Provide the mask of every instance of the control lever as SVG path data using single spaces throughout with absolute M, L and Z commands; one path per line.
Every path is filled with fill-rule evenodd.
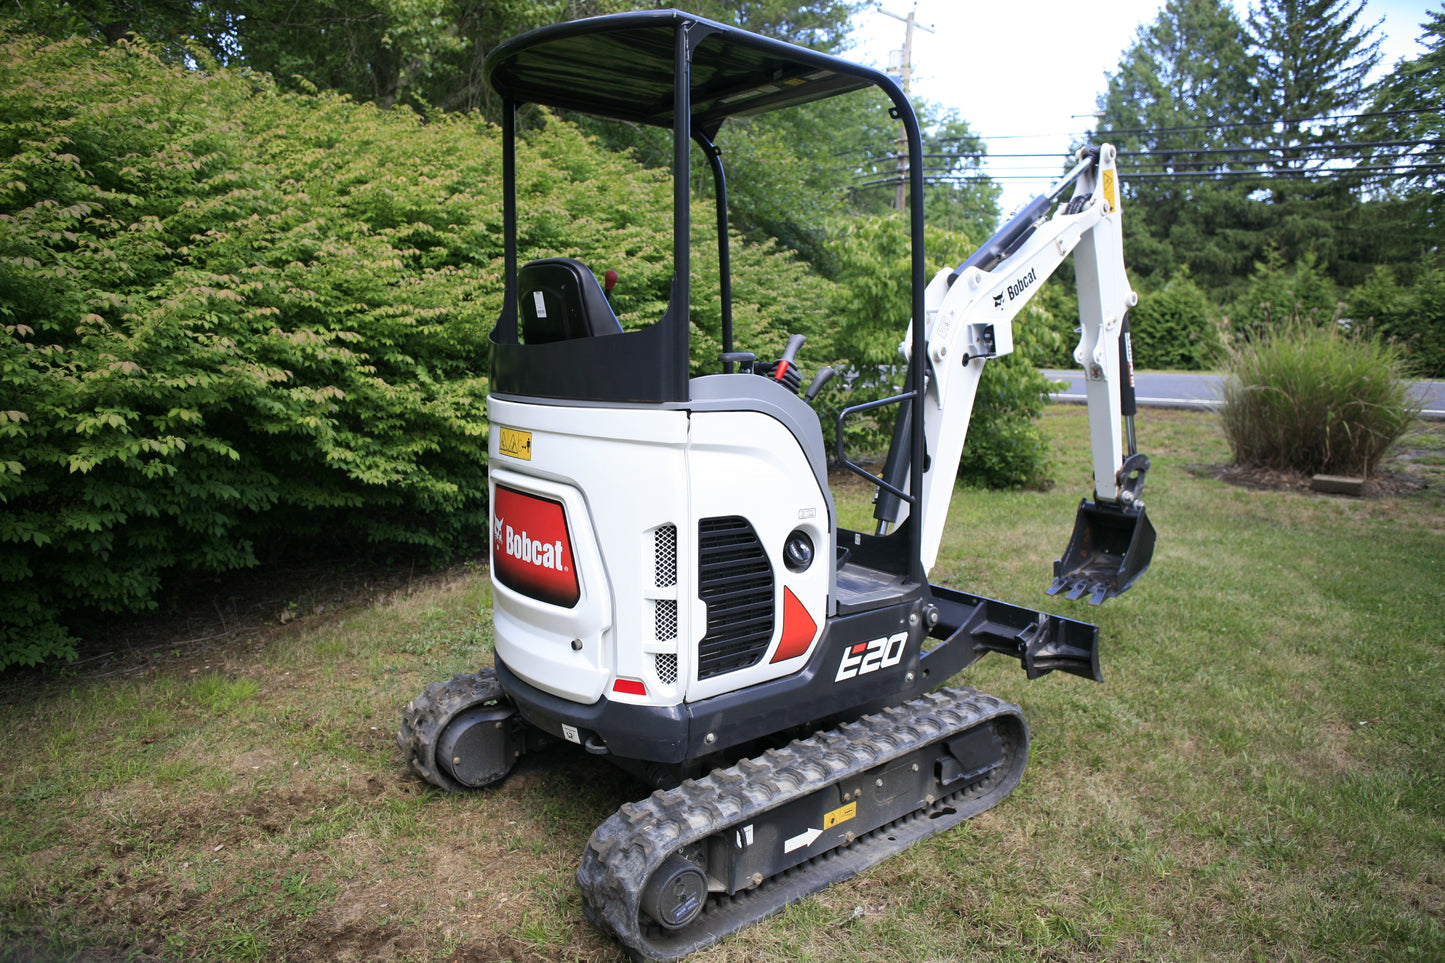
M 758 373 L 764 373 L 795 394 L 799 392 L 801 385 L 801 373 L 794 362 L 794 358 L 806 339 L 801 333 L 790 336 L 779 360 L 767 368 L 760 368 Z
M 825 366 L 817 372 L 804 397 L 805 401 L 812 402 L 828 382 L 836 375 L 836 371 L 830 366 Z
M 783 382 L 791 369 L 794 373 L 793 381 L 800 381 L 801 377 L 794 368 L 794 359 L 798 351 L 805 342 L 806 338 L 801 334 L 794 334 L 789 337 L 784 350 L 771 377 L 780 382 Z

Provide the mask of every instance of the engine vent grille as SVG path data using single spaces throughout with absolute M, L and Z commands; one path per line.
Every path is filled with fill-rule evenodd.
M 669 524 L 658 527 L 654 533 L 654 570 L 655 586 L 660 588 L 675 586 L 677 582 L 677 531 L 675 526 Z
M 750 666 L 762 658 L 771 642 L 774 628 L 774 593 L 772 567 L 751 524 L 741 517 L 719 517 L 699 520 L 699 596 L 707 605 L 707 631 L 698 648 L 698 678 L 703 679 Z
M 667 686 L 676 682 L 677 678 L 678 660 L 676 654 L 656 654 L 655 659 L 655 668 L 659 681 Z
M 673 641 L 677 638 L 678 623 L 677 606 L 676 599 L 654 600 L 654 637 L 659 642 Z

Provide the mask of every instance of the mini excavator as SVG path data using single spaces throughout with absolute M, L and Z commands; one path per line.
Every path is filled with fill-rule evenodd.
M 958 266 L 925 276 L 922 135 L 912 105 L 892 77 L 873 69 L 671 9 L 578 20 L 532 31 L 498 46 L 486 60 L 487 81 L 503 99 L 505 299 L 492 335 L 489 454 L 496 666 L 430 685 L 404 709 L 398 741 L 413 770 L 445 791 L 490 786 L 542 744 L 568 743 L 618 764 L 656 791 L 624 806 L 591 834 L 577 874 L 586 915 L 639 960 L 678 960 L 1001 801 L 1021 780 L 1030 736 L 1019 707 L 948 681 L 989 652 L 1017 659 L 1030 679 L 1061 671 L 1102 682 L 1095 625 L 930 583 L 980 376 L 987 361 L 1013 351 L 1012 321 L 1045 280 L 1072 254 L 1081 322 L 1076 358 L 1086 379 L 1094 481 L 1047 591 L 1098 604 L 1128 589 L 1150 564 L 1155 536 L 1141 496 L 1149 459 L 1136 451 L 1126 311 L 1137 302 L 1123 268 L 1117 152 L 1109 144 L 1078 152 L 1076 166 Z M 839 527 L 822 424 L 811 403 L 829 377 L 825 368 L 803 390 L 795 335 L 776 362 L 762 362 L 732 345 L 726 184 L 716 135 L 727 121 L 870 88 L 883 94 L 906 139 L 911 239 L 911 319 L 901 350 L 908 377 L 897 395 L 844 408 L 834 424 L 837 462 L 876 487 L 873 532 Z M 575 259 L 555 256 L 518 265 L 517 108 L 528 104 L 663 129 L 672 139 L 674 262 L 668 307 L 654 322 L 625 330 L 592 270 Z M 722 326 L 716 371 L 697 375 L 690 367 L 693 286 L 690 252 L 692 150 L 713 171 L 719 253 Z M 844 451 L 844 423 L 863 414 L 893 416 L 891 447 L 876 475 Z

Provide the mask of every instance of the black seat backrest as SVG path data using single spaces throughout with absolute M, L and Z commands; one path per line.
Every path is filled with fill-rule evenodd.
M 621 326 L 596 278 L 587 266 L 572 258 L 548 258 L 529 262 L 520 269 L 518 277 L 522 343 L 532 345 L 579 338 L 622 333 Z

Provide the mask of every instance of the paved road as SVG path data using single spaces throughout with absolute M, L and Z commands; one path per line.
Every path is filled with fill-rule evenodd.
M 1208 408 L 1218 402 L 1221 376 L 1186 373 L 1157 373 L 1137 372 L 1135 378 L 1137 398 L 1140 406 L 1195 408 Z M 1445 421 L 1445 381 L 1419 381 L 1415 389 L 1424 407 L 1422 417 Z M 1068 387 L 1052 396 L 1057 401 L 1083 403 L 1085 397 L 1082 372 L 1048 369 L 1043 372 L 1047 377 L 1068 382 Z

